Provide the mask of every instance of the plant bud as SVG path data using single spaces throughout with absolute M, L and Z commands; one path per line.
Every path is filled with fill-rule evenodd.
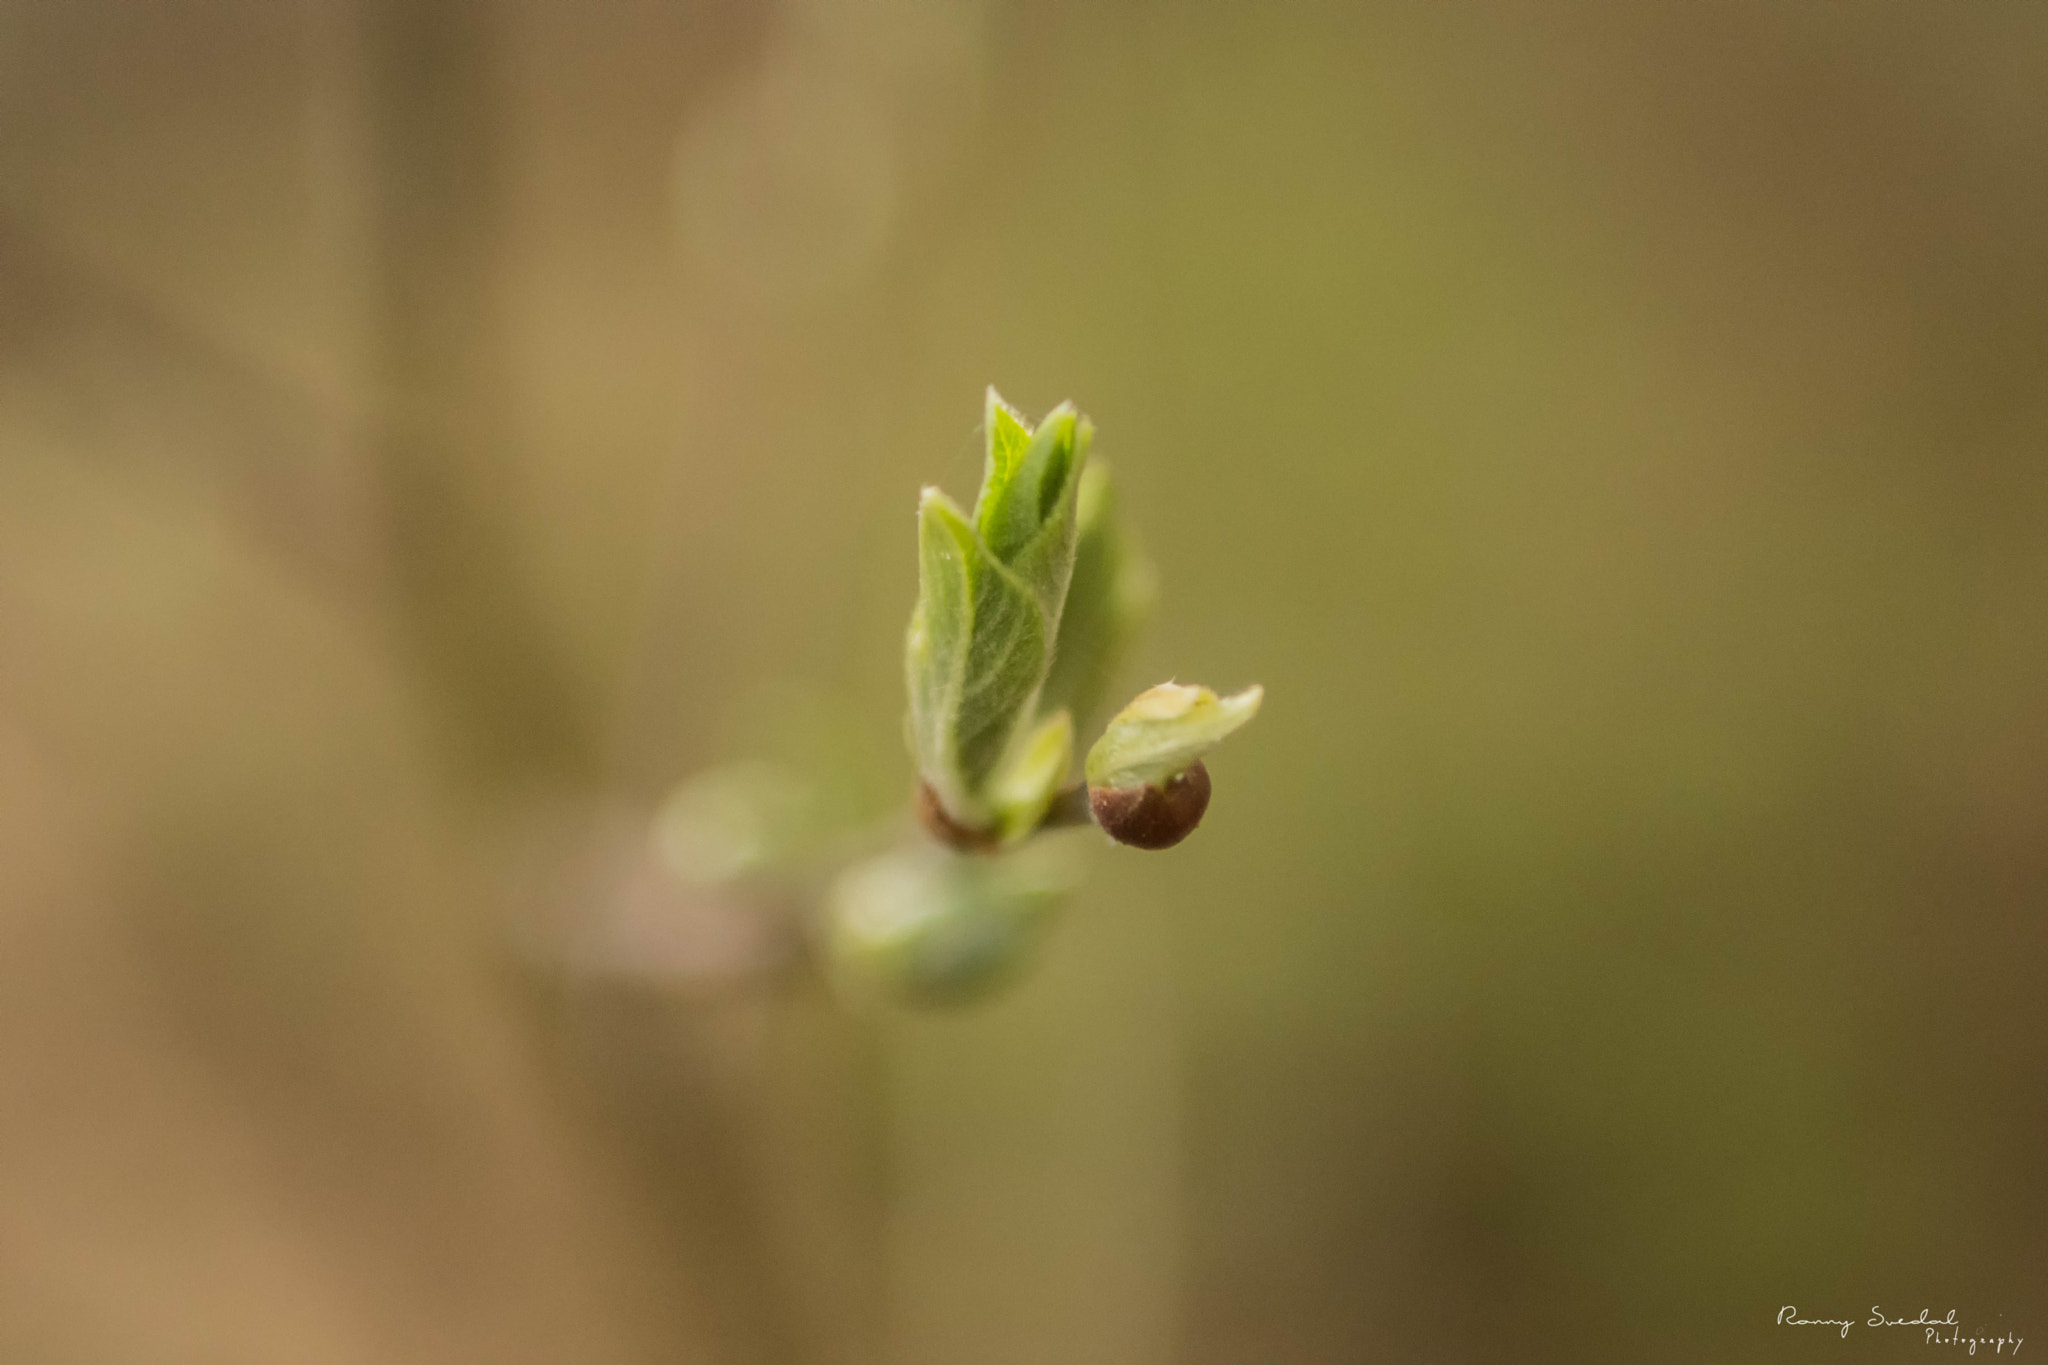
M 1063 705 L 1037 705 L 1053 656 L 1077 553 L 1079 479 L 1084 470 L 1094 428 L 1066 403 L 1032 430 L 990 390 L 987 398 L 987 455 L 982 486 L 971 516 L 935 487 L 924 490 L 918 506 L 919 598 L 906 636 L 907 732 L 920 774 L 951 822 L 962 827 L 1016 826 L 1022 819 L 993 788 L 1020 746 Z
M 1039 842 L 1030 848 L 987 858 L 964 858 L 924 844 L 889 851 L 848 868 L 829 889 L 821 924 L 823 957 L 835 982 L 848 998 L 880 1000 L 915 1007 L 942 1007 L 980 1000 L 1018 976 L 1034 954 L 1062 901 L 1075 885 L 1080 872 L 1073 847 Z
M 925 830 L 941 843 L 959 852 L 992 852 L 1001 841 L 1001 832 L 998 828 L 976 829 L 960 824 L 948 814 L 943 803 L 928 782 L 920 782 L 914 795 L 913 806 L 919 821 Z
M 1200 756 L 1250 720 L 1260 708 L 1264 690 L 1256 685 L 1230 697 L 1220 697 L 1208 687 L 1165 683 L 1141 693 L 1115 717 L 1090 751 L 1085 765 L 1092 813 L 1098 825 L 1116 841 L 1142 849 L 1163 849 L 1181 842 L 1201 820 L 1210 799 L 1211 784 Z
M 1200 760 L 1156 786 L 1148 784 L 1118 788 L 1090 787 L 1089 792 L 1090 807 L 1097 824 L 1117 842 L 1140 849 L 1159 850 L 1174 846 L 1187 837 L 1201 821 L 1211 798 L 1211 783 L 1206 767 Z

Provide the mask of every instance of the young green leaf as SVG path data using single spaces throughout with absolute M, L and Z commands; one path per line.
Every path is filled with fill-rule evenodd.
M 987 402 L 988 451 L 983 484 L 971 519 L 936 489 L 926 489 L 920 508 L 920 597 L 908 635 L 909 730 L 924 785 L 951 826 L 974 838 L 992 834 L 998 812 L 988 786 L 1039 709 L 1035 701 L 1052 662 L 1054 639 L 1067 597 L 1075 558 L 1079 489 L 1093 427 L 1064 404 L 1028 434 L 1021 419 L 990 389 Z
M 1072 711 L 1080 729 L 1091 725 L 1116 669 L 1151 610 L 1156 594 L 1156 572 L 1118 515 L 1107 465 L 1091 461 L 1079 481 L 1077 500 L 1077 545 L 1067 600 L 1059 622 L 1053 665 L 1038 700 L 1041 713 L 1064 707 Z
M 985 429 L 987 441 L 987 457 L 983 474 L 982 497 L 986 499 L 989 490 L 1007 488 L 1031 441 L 1032 432 L 1019 413 L 1003 400 L 991 385 L 987 391 L 985 410 Z
M 919 515 L 920 595 L 909 625 L 906 646 L 906 670 L 909 698 L 908 730 L 922 776 L 949 809 L 961 812 L 968 803 L 967 784 L 960 774 L 953 722 L 964 682 L 972 625 L 972 586 L 968 567 L 975 554 L 974 539 L 957 510 L 938 489 L 927 488 L 922 497 Z
M 1016 449 L 1016 431 L 1022 424 L 991 390 L 989 452 L 983 482 L 973 512 L 974 527 L 996 556 L 1007 563 L 1019 548 L 1040 530 L 1071 466 L 1077 419 L 1072 403 L 1061 404 L 1041 422 L 1020 451 Z
M 1078 512 L 1079 490 L 1094 427 L 1083 418 L 1075 424 L 1064 447 L 1055 446 L 1051 457 L 1058 466 L 1048 471 L 1046 482 L 1036 486 L 1036 495 L 1045 501 L 1038 529 L 1003 560 L 1037 596 L 1051 627 L 1056 631 L 1068 598 L 1078 542 Z M 1021 499 L 1030 489 L 1033 475 L 1030 451 L 1014 488 Z
M 1005 754 L 1045 675 L 1051 631 L 1035 596 L 992 556 L 953 502 L 936 489 L 926 489 L 920 509 L 920 599 L 907 637 L 906 669 L 910 698 L 910 731 L 922 776 L 954 819 L 966 827 L 985 827 L 993 814 L 982 789 Z
M 1040 424 L 1021 453 L 1013 449 L 1018 422 L 993 394 L 990 412 L 990 450 L 985 480 L 973 512 L 974 527 L 993 556 L 1012 569 L 1036 596 L 1049 624 L 1056 625 L 1066 598 L 1074 560 L 1079 482 L 1094 428 L 1067 403 L 1054 410 Z
M 1165 683 L 1141 693 L 1115 717 L 1087 756 L 1086 771 L 1089 787 L 1109 790 L 1164 786 L 1170 778 L 1189 769 L 1209 749 L 1254 717 L 1263 699 L 1263 688 L 1254 686 L 1225 699 L 1206 687 Z
M 1061 788 L 1065 785 L 1073 754 L 1073 723 L 1069 713 L 1062 709 L 1039 724 L 1017 748 L 990 784 L 990 796 L 1007 840 L 1015 841 L 1035 831 Z

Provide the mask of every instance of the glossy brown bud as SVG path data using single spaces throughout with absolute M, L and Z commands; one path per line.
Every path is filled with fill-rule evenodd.
M 960 852 L 992 852 L 1000 842 L 1001 834 L 999 829 L 976 830 L 963 825 L 953 819 L 929 784 L 920 782 L 916 791 L 913 803 L 916 815 L 927 832 L 940 842 Z
M 1123 788 L 1089 787 L 1090 808 L 1098 826 L 1120 843 L 1146 850 L 1161 850 L 1178 844 L 1199 825 L 1211 797 L 1211 783 L 1205 765 L 1197 759 L 1190 767 L 1171 777 L 1161 786 L 1145 785 Z

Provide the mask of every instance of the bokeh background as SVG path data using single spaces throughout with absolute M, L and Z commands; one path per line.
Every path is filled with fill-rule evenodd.
M 2023 3 L 1159 3 L 1155 0 L 8 0 L 0 5 L 0 1362 L 888 1362 L 894 1365 L 1909 1359 L 1934 1351 L 1915 1330 L 1777 1328 L 1773 1317 L 1956 1311 L 1967 1333 L 2048 1333 L 2048 13 Z M 644 858 L 647 812 L 689 771 L 781 743 L 872 753 L 884 788 L 908 783 L 897 730 L 918 485 L 972 496 L 984 384 L 1033 411 L 1078 400 L 1162 574 L 1161 609 L 1127 681 L 1264 682 L 1266 715 L 1219 756 L 1209 823 L 1169 857 L 1105 851 L 1034 974 L 984 1009 L 937 1017 L 844 1008 L 738 909 L 699 923 Z M 536 923 L 612 925 L 574 962 Z

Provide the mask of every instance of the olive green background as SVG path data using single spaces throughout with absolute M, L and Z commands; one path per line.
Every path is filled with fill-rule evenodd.
M 1954 1310 L 1968 1335 L 2048 1333 L 2048 11 L 2025 4 L 1193 4 L 963 0 L 0 1 L 0 1361 L 1157 1363 L 1886 1360 L 1937 1349 L 1865 1318 Z M 746 910 L 698 929 L 640 852 L 645 813 L 686 772 L 769 744 L 875 755 L 863 781 L 902 785 L 900 652 L 921 483 L 972 496 L 985 383 L 1033 413 L 1076 399 L 1162 576 L 1161 608 L 1126 680 L 1267 686 L 1263 716 L 1216 756 L 1205 827 L 1171 855 L 1104 851 L 1035 973 L 980 1011 L 934 1017 L 850 1012 L 748 935 Z M 601 962 L 561 962 L 552 929 L 627 919 L 643 934 Z M 1773 1326 L 1782 1306 L 1855 1328 Z

